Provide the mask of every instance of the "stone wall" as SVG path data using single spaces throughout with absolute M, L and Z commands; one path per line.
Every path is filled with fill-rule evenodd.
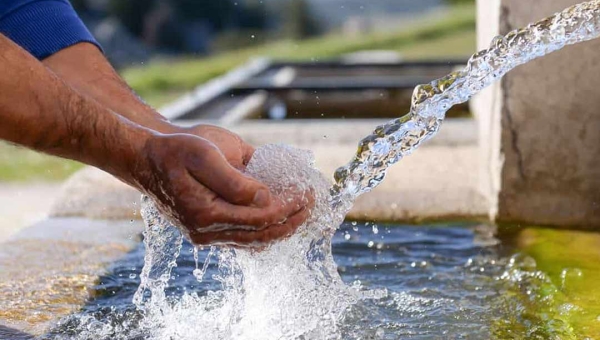
M 600 39 L 566 48 L 513 70 L 497 84 L 477 98 L 473 106 L 480 123 L 481 149 L 481 187 L 493 204 L 492 214 L 498 221 L 563 226 L 600 227 L 600 105 Z M 575 0 L 479 0 L 479 47 L 484 49 L 493 36 L 499 33 L 504 34 L 513 29 L 524 26 L 579 2 Z

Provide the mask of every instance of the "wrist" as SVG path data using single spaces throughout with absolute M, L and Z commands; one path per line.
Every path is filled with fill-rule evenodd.
M 131 122 L 124 118 L 119 119 L 123 121 L 120 134 L 120 140 L 117 145 L 112 148 L 116 152 L 111 152 L 111 158 L 108 163 L 114 165 L 110 172 L 118 178 L 143 192 L 148 174 L 148 167 L 147 145 L 153 140 L 162 134 L 158 132 Z
M 102 119 L 98 120 L 94 129 L 88 130 L 80 146 L 80 150 L 84 151 L 80 160 L 90 165 L 100 168 L 132 186 L 141 189 L 139 184 L 140 170 L 145 168 L 144 164 L 147 162 L 144 152 L 146 143 L 159 133 L 155 131 L 135 123 L 107 109 L 102 115 Z

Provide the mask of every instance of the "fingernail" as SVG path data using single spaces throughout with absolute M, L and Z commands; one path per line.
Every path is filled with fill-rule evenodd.
M 257 206 L 258 207 L 265 207 L 269 205 L 270 203 L 270 195 L 269 191 L 264 189 L 259 189 L 256 193 L 253 200 L 253 205 Z

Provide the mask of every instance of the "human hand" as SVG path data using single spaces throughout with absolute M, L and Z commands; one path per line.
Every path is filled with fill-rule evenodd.
M 64 138 L 68 143 L 65 148 L 56 148 L 56 127 L 65 121 L 64 105 L 56 105 L 60 94 L 49 96 L 49 107 L 20 110 L 24 112 L 43 112 L 42 118 L 16 119 L 19 129 L 12 128 L 3 120 L 1 126 L 19 138 L 31 134 L 13 133 L 23 131 L 23 121 L 33 122 L 31 129 L 42 127 L 41 121 L 46 121 L 50 105 L 61 110 L 58 123 L 52 125 L 51 148 L 40 150 L 61 156 L 69 157 L 103 169 L 152 197 L 161 211 L 186 230 L 195 244 L 228 244 L 249 245 L 265 243 L 290 235 L 308 216 L 313 199 L 301 193 L 284 200 L 271 196 L 267 187 L 241 173 L 255 150 L 235 135 L 221 128 L 206 126 L 183 128 L 172 125 L 156 111 L 141 101 L 130 89 L 95 46 L 87 43 L 80 43 L 60 51 L 44 60 L 44 65 L 62 80 L 58 83 L 40 82 L 40 74 L 50 74 L 45 67 L 33 72 L 30 64 L 22 64 L 23 54 L 15 57 L 10 69 L 23 66 L 22 78 L 35 74 L 35 81 L 24 81 L 19 84 L 39 84 L 45 89 L 39 93 L 48 93 L 46 89 L 65 88 L 63 81 L 71 87 L 86 98 L 94 99 L 90 103 L 104 108 L 95 108 L 103 114 L 94 115 L 88 114 L 84 120 L 82 113 L 93 112 L 87 105 L 73 106 L 73 121 L 82 123 L 80 129 L 90 129 L 86 135 L 71 126 L 64 130 L 78 133 Z M 37 94 L 33 100 L 9 102 L 14 105 L 41 102 Z M 23 93 L 28 95 L 34 93 L 28 88 Z M 223 227 L 217 231 L 215 224 Z M 68 100 L 69 105 L 76 101 Z
M 229 163 L 238 170 L 244 170 L 251 158 L 254 152 L 254 147 L 247 143 L 238 135 L 226 129 L 217 126 L 201 124 L 196 126 L 178 128 L 178 133 L 183 133 L 195 135 L 205 139 L 213 143 L 221 152 Z
M 210 127 L 203 131 L 225 149 L 226 156 L 212 141 L 189 134 L 152 135 L 146 142 L 141 159 L 134 173 L 134 181 L 141 190 L 153 198 L 161 211 L 174 222 L 185 228 L 192 242 L 201 245 L 215 244 L 248 247 L 261 247 L 275 240 L 290 236 L 307 218 L 313 203 L 311 196 L 302 193 L 286 198 L 273 197 L 265 185 L 239 171 L 247 162 L 252 155 L 253 149 L 242 141 L 239 137 L 222 129 Z

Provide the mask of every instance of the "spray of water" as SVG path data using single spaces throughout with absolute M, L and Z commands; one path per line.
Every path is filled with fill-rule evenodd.
M 245 250 L 221 250 L 218 254 L 219 275 L 215 279 L 221 283 L 223 290 L 201 297 L 189 293 L 177 301 L 169 301 L 164 292 L 181 245 L 181 233 L 160 215 L 151 200 L 143 198 L 143 215 L 147 225 L 145 236 L 146 253 L 144 270 L 141 275 L 141 283 L 133 302 L 146 314 L 141 327 L 148 330 L 152 339 L 291 339 L 339 339 L 338 326 L 344 315 L 344 311 L 361 298 L 383 296 L 386 292 L 364 292 L 358 287 L 348 287 L 341 280 L 331 254 L 331 234 L 342 221 L 328 203 L 330 184 L 313 165 L 312 153 L 281 145 L 270 145 L 258 149 L 247 168 L 248 173 L 265 183 L 277 195 L 283 195 L 290 190 L 311 191 L 315 196 L 316 205 L 308 220 L 292 238 L 273 245 L 261 252 Z M 195 273 L 200 277 L 201 271 Z
M 358 196 L 375 188 L 384 178 L 388 167 L 410 154 L 423 143 L 435 135 L 444 120 L 445 114 L 453 105 L 465 102 L 477 93 L 516 67 L 569 45 L 593 39 L 600 35 L 600 1 L 591 1 L 576 5 L 552 16 L 520 29 L 513 30 L 506 35 L 494 38 L 489 48 L 473 55 L 464 69 L 450 74 L 429 84 L 417 86 L 413 92 L 411 111 L 403 117 L 389 122 L 376 128 L 374 132 L 360 142 L 355 157 L 346 165 L 335 172 L 335 184 L 331 191 L 333 205 L 339 206 L 342 211 L 347 211 Z
M 275 194 L 283 195 L 293 187 L 310 190 L 316 195 L 316 206 L 309 219 L 292 238 L 273 245 L 261 252 L 225 249 L 216 252 L 220 274 L 214 278 L 221 283 L 223 289 L 200 297 L 192 292 L 175 301 L 164 294 L 181 247 L 182 237 L 179 229 L 161 216 L 151 200 L 144 198 L 142 211 L 147 227 L 144 233 L 146 250 L 145 263 L 141 276 L 141 284 L 133 301 L 144 316 L 138 327 L 146 339 L 342 339 L 339 327 L 348 309 L 360 299 L 383 297 L 387 292 L 372 292 L 360 287 L 348 287 L 341 281 L 331 254 L 331 237 L 358 196 L 376 187 L 384 178 L 387 168 L 409 154 L 438 131 L 447 111 L 451 106 L 465 101 L 515 67 L 568 45 L 596 38 L 600 33 L 600 0 L 596 0 L 571 7 L 553 16 L 493 40 L 490 48 L 474 55 L 464 69 L 415 89 L 410 112 L 405 116 L 378 127 L 375 131 L 360 142 L 357 153 L 350 163 L 336 171 L 334 187 L 314 168 L 311 153 L 284 146 L 267 146 L 257 150 L 247 169 L 248 173 L 267 184 Z M 196 277 L 201 279 L 203 271 L 197 266 Z

